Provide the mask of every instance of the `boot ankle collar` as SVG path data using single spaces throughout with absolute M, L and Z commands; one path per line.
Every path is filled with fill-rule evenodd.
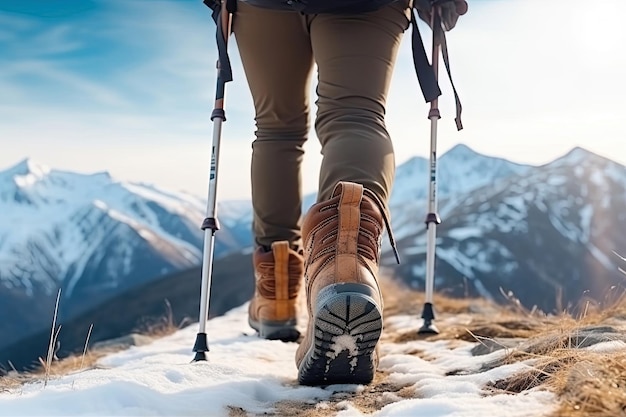
M 342 182 L 337 183 L 334 189 L 332 195 L 334 197 L 340 194 L 344 187 L 350 184 L 353 185 L 357 185 L 361 189 L 362 195 L 366 196 L 372 200 L 378 208 L 380 210 L 389 238 L 397 263 L 400 264 L 400 260 L 398 251 L 396 245 L 391 226 L 389 218 L 389 214 L 385 204 L 382 201 L 375 193 L 359 184 L 354 183 Z

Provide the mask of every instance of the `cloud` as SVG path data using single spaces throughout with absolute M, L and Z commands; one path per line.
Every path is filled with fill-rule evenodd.
M 49 90 L 57 93 L 57 83 L 62 83 L 65 93 L 57 106 L 89 108 L 107 104 L 126 112 L 125 104 L 132 103 L 138 113 L 162 113 L 209 101 L 214 83 L 215 52 L 213 23 L 206 7 L 200 2 L 136 1 L 99 2 L 99 8 L 83 15 L 54 19 L 20 18 L 21 25 L 14 25 L 5 36 L 13 39 L 0 49 L 3 77 L 11 76 L 13 82 L 29 93 L 32 101 L 47 99 Z M 3 21 L 9 19 L 1 14 Z M 197 88 L 205 84 L 205 89 Z M 30 84 L 34 79 L 36 86 Z

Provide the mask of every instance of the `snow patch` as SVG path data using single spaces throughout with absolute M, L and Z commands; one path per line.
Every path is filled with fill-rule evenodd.
M 192 354 L 191 347 L 196 336 L 197 326 L 193 325 L 145 346 L 131 348 L 101 359 L 96 368 L 51 379 L 45 389 L 40 382 L 0 392 L 0 405 L 3 415 L 20 416 L 76 416 L 97 415 L 118 416 L 139 415 L 154 416 L 195 415 L 228 416 L 231 409 L 241 409 L 243 413 L 254 415 L 275 415 L 280 412 L 276 403 L 311 405 L 321 411 L 328 411 L 333 394 L 338 416 L 364 416 L 353 400 L 363 393 L 363 387 L 356 385 L 333 385 L 323 388 L 298 385 L 294 359 L 297 343 L 263 340 L 253 334 L 247 324 L 247 303 L 225 315 L 206 322 L 211 349 L 206 362 L 191 362 Z M 382 396 L 390 403 L 368 415 L 374 417 L 401 416 L 443 417 L 508 416 L 518 417 L 551 415 L 558 405 L 555 395 L 546 390 L 532 389 L 520 394 L 488 392 L 484 385 L 532 368 L 526 363 L 514 363 L 484 371 L 482 365 L 502 357 L 507 352 L 501 351 L 481 356 L 472 356 L 471 350 L 476 343 L 440 340 L 381 344 L 379 370 L 389 373 L 385 383 L 405 385 L 406 397 L 384 392 Z M 417 331 L 422 321 L 412 316 L 389 316 L 386 327 L 387 332 Z M 442 326 L 469 319 L 460 315 L 441 319 Z M 352 346 L 350 341 L 342 339 L 338 344 L 343 348 Z M 603 349 L 615 349 L 604 344 Z
M 480 228 L 476 227 L 466 226 L 468 227 L 461 227 L 452 229 L 447 232 L 447 235 L 452 238 L 459 241 L 471 238 L 479 238 L 483 236 L 483 232 Z
M 358 358 L 357 356 L 358 350 L 357 342 L 362 336 L 355 337 L 349 334 L 344 334 L 335 337 L 332 344 L 330 346 L 330 350 L 326 353 L 329 359 L 326 363 L 326 371 L 328 372 L 332 361 L 338 357 L 341 352 L 346 351 L 348 352 L 348 357 L 352 357 L 351 363 L 351 370 L 352 372 L 357 364 Z

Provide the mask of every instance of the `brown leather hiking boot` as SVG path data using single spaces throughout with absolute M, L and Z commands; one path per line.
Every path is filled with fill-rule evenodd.
M 299 383 L 307 385 L 327 385 L 339 383 L 351 383 L 366 384 L 372 381 L 377 365 L 376 346 L 381 335 L 383 324 L 383 302 L 377 279 L 380 250 L 384 225 L 389 229 L 389 223 L 379 199 L 370 191 L 355 183 L 341 182 L 336 186 L 331 199 L 314 205 L 305 216 L 302 229 L 305 248 L 305 280 L 309 320 L 307 330 L 296 354 L 296 361 L 299 371 Z
M 259 332 L 260 337 L 273 340 L 294 341 L 299 338 L 300 332 L 296 329 L 297 323 L 297 315 L 296 306 L 303 275 L 303 258 L 301 254 L 291 249 L 288 241 L 277 241 L 272 244 L 272 250 L 267 252 L 261 247 L 256 250 L 253 255 L 253 261 L 256 281 L 255 292 L 249 306 L 249 325 Z

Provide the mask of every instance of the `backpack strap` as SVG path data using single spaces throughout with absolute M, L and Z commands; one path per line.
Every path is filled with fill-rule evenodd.
M 411 11 L 412 37 L 412 48 L 414 65 L 422 93 L 426 102 L 431 102 L 442 94 L 435 74 L 432 66 L 428 59 L 421 35 L 418 26 L 418 20 L 416 17 L 417 8 L 415 3 Z M 432 28 L 433 32 L 433 41 L 439 43 L 441 47 L 443 61 L 455 96 L 456 112 L 455 122 L 458 131 L 463 129 L 461 118 L 462 106 L 456 88 L 452 79 L 446 40 L 444 30 L 439 23 Z M 432 57 L 432 59 L 438 59 L 438 57 Z

